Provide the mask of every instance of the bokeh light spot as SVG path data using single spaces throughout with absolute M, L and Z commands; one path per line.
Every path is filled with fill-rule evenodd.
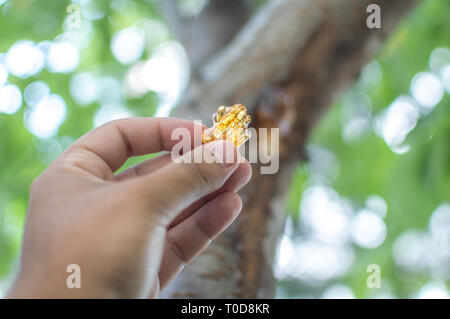
M 382 218 L 386 217 L 387 211 L 387 204 L 383 197 L 382 197 L 378 195 L 371 195 L 367 197 L 366 202 L 366 207 L 370 210 L 377 213 Z
M 0 88 L 0 112 L 8 114 L 14 114 L 19 110 L 22 103 L 22 95 L 20 89 L 15 85 L 7 85 Z
M 31 41 L 26 40 L 22 40 L 15 43 L 8 51 L 5 58 L 5 63 L 10 73 L 21 78 L 27 78 L 40 72 L 44 66 L 45 58 L 44 53 Z
M 128 64 L 135 61 L 141 57 L 143 53 L 145 45 L 144 38 L 140 32 L 134 28 L 127 28 L 116 33 L 112 39 L 111 44 L 111 49 L 113 54 L 120 63 L 124 64 Z
M 352 227 L 352 237 L 355 243 L 360 247 L 372 249 L 377 247 L 381 245 L 386 237 L 386 226 L 384 222 L 381 217 L 377 214 L 368 210 L 364 210 L 357 214 L 353 222 Z
M 77 48 L 73 44 L 69 42 L 62 41 L 54 43 L 50 46 L 47 58 L 47 66 L 51 72 L 62 73 L 68 73 L 74 70 L 78 66 L 79 58 L 79 54 Z
M 50 89 L 48 85 L 44 82 L 42 81 L 36 81 L 31 83 L 25 88 L 24 93 L 24 97 L 25 101 L 29 106 L 33 106 L 38 104 L 42 100 L 50 95 Z
M 430 56 L 430 62 L 429 60 L 430 67 L 432 71 L 438 74 L 442 69 L 446 65 L 450 64 L 450 50 L 447 48 L 436 48 L 432 53 Z
M 148 90 L 157 92 L 160 96 L 161 102 L 155 116 L 168 116 L 171 110 L 174 106 L 179 98 L 188 80 L 189 74 L 189 64 L 188 59 L 184 50 L 180 44 L 175 42 L 170 42 L 162 45 L 155 49 L 153 56 L 145 64 L 142 71 L 142 79 Z
M 408 135 L 416 126 L 420 116 L 420 112 L 415 105 L 413 100 L 407 97 L 399 97 L 389 106 L 387 110 L 382 113 L 377 119 L 375 128 L 377 133 L 382 136 L 388 146 L 396 153 L 401 153 L 402 151 L 401 145 Z
M 108 104 L 100 107 L 96 112 L 94 118 L 94 126 L 97 127 L 105 123 L 110 121 L 128 117 L 132 115 L 130 113 L 123 105 Z
M 397 238 L 393 246 L 393 256 L 395 261 L 398 265 L 406 268 L 410 270 L 420 271 L 426 268 L 427 264 L 427 257 L 430 246 L 430 240 L 429 236 L 425 232 L 415 231 L 406 231 Z
M 1 87 L 6 83 L 8 76 L 8 71 L 4 65 L 0 63 L 0 87 Z
M 345 274 L 348 270 L 352 263 L 354 258 L 352 250 L 346 247 L 326 244 L 315 240 L 311 240 L 306 242 L 302 241 L 294 243 L 295 250 L 294 253 L 295 258 L 293 258 L 285 270 L 286 274 L 293 276 L 306 281 L 312 284 L 327 280 Z
M 53 93 L 40 101 L 37 105 L 31 106 L 25 115 L 25 121 L 27 129 L 34 135 L 40 138 L 48 138 L 56 135 L 60 126 L 64 121 L 66 114 L 66 104 L 62 97 Z
M 89 104 L 93 102 L 97 99 L 99 95 L 98 80 L 94 74 L 87 72 L 83 72 L 85 73 L 80 73 L 73 76 L 70 83 L 70 91 L 72 96 L 76 102 L 80 105 L 84 106 Z
M 435 242 L 436 246 L 443 255 L 450 257 L 450 204 L 446 203 L 442 204 L 433 212 L 429 222 L 429 227 L 431 235 Z M 450 264 L 450 259 L 448 261 Z
M 305 192 L 302 199 L 300 209 L 302 220 L 312 231 L 315 237 L 322 241 L 335 244 L 340 243 L 345 243 L 349 234 L 351 210 L 339 197 L 332 189 L 317 186 L 308 189 Z
M 417 298 L 422 299 L 447 299 L 449 298 L 449 294 L 447 291 L 445 284 L 437 282 L 428 282 L 421 288 L 417 295 Z
M 284 235 L 281 239 L 278 245 L 275 260 L 275 265 L 274 269 L 275 275 L 278 278 L 283 278 L 284 276 L 283 270 L 287 267 L 292 258 L 294 254 L 294 248 L 293 244 L 291 240 L 288 236 Z
M 444 89 L 441 82 L 437 76 L 429 72 L 421 72 L 416 75 L 413 79 L 411 83 L 411 91 L 413 96 L 418 103 L 427 108 L 432 108 L 438 104 L 442 99 L 444 95 Z
M 354 299 L 355 297 L 353 293 L 352 289 L 345 285 L 339 284 L 334 284 L 329 287 L 324 291 L 322 295 L 322 299 Z
M 441 74 L 442 80 L 446 90 L 449 95 L 450 93 L 450 64 L 448 64 L 442 69 Z
M 116 104 L 120 103 L 123 97 L 122 86 L 118 79 L 112 76 L 106 76 L 99 78 L 98 83 L 100 93 L 99 94 L 98 101 L 101 105 Z

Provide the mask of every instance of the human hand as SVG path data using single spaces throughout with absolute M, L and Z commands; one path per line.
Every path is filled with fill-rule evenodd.
M 176 164 L 172 162 L 170 154 L 161 155 L 116 174 L 128 157 L 170 150 L 178 141 L 171 141 L 171 133 L 175 128 L 182 127 L 188 129 L 193 137 L 196 123 L 172 118 L 134 118 L 110 122 L 92 131 L 75 142 L 46 169 L 32 184 L 24 235 L 19 274 L 8 296 L 12 298 L 28 298 L 53 297 L 57 298 L 156 297 L 161 289 L 172 279 L 219 234 L 231 223 L 240 211 L 242 203 L 236 192 L 249 181 L 251 174 L 250 164 L 238 156 L 237 150 L 229 142 L 221 141 L 199 146 L 208 151 L 214 149 L 215 157 L 224 157 L 224 147 L 235 149 L 235 160 L 233 164 L 211 163 L 188 163 Z M 67 273 L 66 269 L 69 264 L 78 264 L 81 270 L 81 288 L 69 289 L 66 284 Z

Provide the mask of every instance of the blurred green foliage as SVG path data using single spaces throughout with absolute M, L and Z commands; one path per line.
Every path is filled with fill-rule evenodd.
M 132 26 L 138 19 L 161 19 L 154 1 L 130 1 L 123 11 L 111 9 L 110 1 L 92 1 L 90 10 L 104 12 L 103 18 L 91 21 L 93 34 L 89 47 L 80 52 L 80 62 L 75 72 L 67 74 L 52 73 L 45 68 L 37 75 L 24 79 L 9 75 L 8 82 L 17 85 L 23 92 L 27 85 L 38 80 L 44 81 L 49 85 L 51 92 L 62 96 L 67 105 L 67 116 L 60 128 L 57 137 L 47 140 L 42 140 L 34 136 L 25 128 L 24 117 L 28 107 L 23 103 L 19 111 L 12 115 L 0 113 L 0 128 L 2 135 L 0 142 L 0 164 L 2 168 L 0 175 L 0 281 L 10 274 L 19 255 L 22 231 L 28 200 L 28 193 L 31 182 L 70 142 L 94 128 L 93 116 L 100 106 L 97 102 L 84 106 L 79 106 L 70 94 L 69 85 L 72 75 L 78 72 L 89 71 L 102 76 L 110 76 L 121 80 L 129 67 L 118 62 L 111 52 L 110 45 L 112 37 L 118 30 Z M 6 53 L 13 44 L 20 40 L 30 40 L 36 42 L 52 40 L 65 32 L 65 20 L 68 15 L 67 8 L 71 1 L 38 0 L 40 1 L 17 0 L 7 2 L 0 6 L 0 53 Z M 126 105 L 133 116 L 152 116 L 156 110 L 158 99 L 154 92 L 150 92 L 138 99 L 125 99 L 121 102 Z M 143 157 L 131 159 L 125 166 L 141 161 Z M 145 57 L 151 54 L 152 46 L 145 51 Z
M 429 71 L 430 56 L 435 48 L 450 48 L 450 1 L 424 1 L 399 27 L 386 43 L 376 59 L 382 77 L 373 83 L 364 83 L 363 78 L 351 88 L 327 113 L 315 129 L 310 139 L 311 143 L 324 147 L 334 155 L 339 168 L 338 176 L 330 184 L 341 196 L 351 200 L 356 207 L 363 207 L 368 195 L 375 194 L 385 198 L 388 209 L 386 218 L 387 236 L 383 244 L 374 249 L 357 248 L 353 266 L 348 274 L 334 281 L 350 286 L 357 298 L 372 298 L 376 293 L 376 289 L 369 289 L 366 285 L 367 272 L 366 267 L 370 264 L 377 264 L 381 266 L 383 279 L 389 284 L 393 296 L 407 298 L 413 296 L 423 284 L 430 280 L 430 274 L 426 272 L 407 274 L 397 267 L 392 256 L 392 249 L 395 239 L 406 230 L 427 230 L 430 215 L 440 204 L 450 201 L 450 97 L 447 93 L 439 104 L 428 114 L 422 117 L 405 141 L 411 149 L 403 155 L 394 153 L 374 129 L 368 130 L 352 141 L 345 140 L 342 133 L 346 123 L 342 119 L 349 102 L 359 103 L 358 97 L 363 96 L 368 99 L 372 114 L 371 125 L 376 126 L 376 116 L 388 107 L 397 97 L 410 94 L 410 82 L 418 72 Z M 294 220 L 298 222 L 300 199 L 310 177 L 309 164 L 303 164 L 298 169 L 291 188 L 287 203 L 287 208 Z M 299 293 L 308 294 L 308 289 L 313 289 L 285 280 L 282 284 L 290 294 Z M 447 290 L 450 283 L 447 279 Z

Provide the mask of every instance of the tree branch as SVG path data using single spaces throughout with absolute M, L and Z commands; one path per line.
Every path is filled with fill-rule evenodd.
M 175 36 L 182 41 L 183 39 L 183 29 L 185 22 L 180 12 L 179 7 L 175 0 L 164 0 L 160 2 L 160 7 L 163 15 L 169 27 Z
M 233 43 L 243 55 L 234 54 L 231 47 L 223 53 L 230 58 L 219 58 L 226 67 L 220 67 L 207 78 L 211 81 L 198 89 L 191 96 L 189 103 L 191 110 L 209 115 L 217 105 L 246 101 L 253 110 L 253 126 L 257 128 L 282 127 L 279 153 L 280 169 L 276 175 L 260 175 L 260 164 L 253 165 L 253 179 L 242 193 L 244 207 L 240 217 L 226 232 L 213 242 L 206 252 L 193 261 L 175 281 L 164 290 L 162 297 L 188 296 L 208 298 L 238 298 L 273 297 L 275 281 L 272 272 L 272 267 L 277 239 L 281 232 L 285 219 L 283 203 L 289 181 L 300 158 L 309 133 L 314 124 L 339 93 L 357 78 L 362 67 L 373 58 L 386 36 L 390 34 L 399 20 L 417 2 L 408 0 L 274 0 L 254 18 L 266 23 L 251 21 Z M 382 7 L 383 26 L 381 30 L 371 30 L 366 27 L 367 5 L 374 2 Z M 287 33 L 278 33 L 268 36 L 270 30 Z M 255 37 L 246 37 L 247 32 Z M 284 19 L 277 18 L 283 13 Z M 290 48 L 290 42 L 296 49 Z
M 304 0 L 272 0 L 258 11 L 226 49 L 206 64 L 202 71 L 204 83 L 192 83 L 181 107 L 191 109 L 196 113 L 202 113 L 209 108 L 226 103 L 233 104 L 238 101 L 251 108 L 254 103 L 259 91 L 263 85 L 274 82 L 286 72 L 296 53 L 308 39 L 310 35 L 320 22 L 322 13 L 314 1 Z
M 192 69 L 195 72 L 212 56 L 224 48 L 233 38 L 236 34 L 247 21 L 251 15 L 249 5 L 252 0 L 211 0 L 197 17 L 189 19 L 184 19 L 180 13 L 178 6 L 175 0 L 163 0 L 161 3 L 163 13 L 169 25 L 174 33 L 184 45 L 190 60 Z

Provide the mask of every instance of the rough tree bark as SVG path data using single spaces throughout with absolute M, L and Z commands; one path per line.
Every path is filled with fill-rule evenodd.
M 207 55 L 211 60 L 193 65 L 200 78 L 192 82 L 183 101 L 176 111 L 177 115 L 194 119 L 208 120 L 217 106 L 225 104 L 245 103 L 251 111 L 253 118 L 252 127 L 280 127 L 280 171 L 274 175 L 261 175 L 259 170 L 260 164 L 253 164 L 253 179 L 241 193 L 244 204 L 241 215 L 231 228 L 213 242 L 208 249 L 183 271 L 181 275 L 163 291 L 162 297 L 235 298 L 273 298 L 275 282 L 272 271 L 272 267 L 277 241 L 285 222 L 284 199 L 294 168 L 302 157 L 307 136 L 319 116 L 331 104 L 338 94 L 357 78 L 361 69 L 375 54 L 385 38 L 416 1 L 409 0 L 270 0 L 247 23 L 228 45 L 215 54 L 211 48 Z M 366 24 L 368 5 L 372 3 L 380 4 L 382 12 L 382 29 L 369 29 Z

